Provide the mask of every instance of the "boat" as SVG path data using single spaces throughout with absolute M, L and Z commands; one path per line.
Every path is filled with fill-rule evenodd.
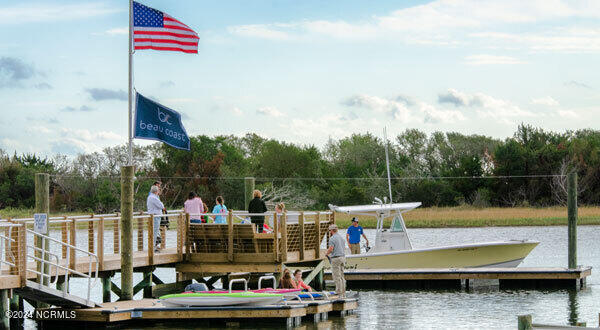
M 171 294 L 159 297 L 159 299 L 162 304 L 167 307 L 202 307 L 225 306 L 263 306 L 277 303 L 283 300 L 284 296 L 281 294 L 265 293 L 243 292 L 235 292 L 213 293 L 191 292 L 184 292 L 186 293 Z
M 414 248 L 410 239 L 402 214 L 421 206 L 421 202 L 405 203 L 386 203 L 376 198 L 376 204 L 352 206 L 342 206 L 328 205 L 333 212 L 377 217 L 377 228 L 375 246 L 365 253 L 353 255 L 346 253 L 346 269 L 391 269 L 414 268 L 461 268 L 484 267 L 517 267 L 540 242 L 529 240 L 512 240 L 463 244 L 422 248 Z M 383 228 L 384 219 L 392 217 L 390 228 Z
M 263 289 L 250 290 L 246 291 L 242 290 L 233 290 L 229 291 L 224 289 L 220 290 L 200 291 L 200 293 L 230 293 L 228 292 L 235 293 L 251 292 L 256 293 L 268 293 L 281 294 L 298 293 L 302 291 L 302 289 L 283 289 L 265 288 L 261 288 Z M 189 292 L 185 292 L 183 293 L 187 293 Z

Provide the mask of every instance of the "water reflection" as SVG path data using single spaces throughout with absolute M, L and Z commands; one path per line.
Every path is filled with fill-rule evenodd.
M 407 329 L 429 328 L 442 329 L 466 328 L 471 329 L 513 329 L 516 324 L 516 315 L 531 314 L 537 322 L 552 324 L 576 324 L 576 322 L 597 320 L 600 303 L 600 276 L 596 272 L 600 267 L 600 242 L 597 238 L 600 231 L 600 226 L 581 226 L 578 230 L 578 260 L 582 264 L 594 267 L 594 274 L 587 279 L 588 288 L 582 291 L 572 290 L 500 290 L 496 285 L 488 286 L 483 282 L 473 283 L 469 290 L 360 290 L 359 308 L 354 315 L 343 318 L 330 316 L 329 320 L 314 324 L 310 321 L 303 321 L 301 329 L 374 329 L 378 328 Z M 528 267 L 563 267 L 567 265 L 566 227 L 498 227 L 487 228 L 409 229 L 414 246 L 422 247 L 481 241 L 490 241 L 508 239 L 535 239 L 541 242 L 521 266 Z M 205 326 L 197 320 L 178 323 L 169 321 L 158 324 L 135 324 L 136 328 L 193 328 Z M 174 269 L 160 268 L 156 270 L 157 276 L 167 283 L 175 281 Z M 271 325 L 261 321 L 259 325 L 253 322 L 240 322 L 240 328 L 246 327 L 280 329 L 282 324 Z M 72 288 L 76 293 L 86 287 L 81 279 L 75 279 Z M 93 290 L 94 299 L 101 302 L 102 296 L 101 286 L 97 285 Z M 367 237 L 374 241 L 375 230 L 366 230 Z M 135 283 L 142 279 L 141 273 L 134 273 Z M 213 329 L 222 329 L 224 325 L 210 324 Z M 34 321 L 28 320 L 28 328 L 35 327 Z M 113 281 L 120 284 L 120 278 L 118 273 Z M 83 239 L 77 243 L 84 247 L 87 242 Z M 107 241 L 106 247 L 113 242 Z M 142 292 L 136 297 L 141 298 Z
M 569 315 L 568 320 L 569 324 L 574 326 L 577 324 L 578 320 L 578 302 L 577 298 L 578 290 L 576 289 L 571 289 L 573 290 L 568 290 L 568 303 Z

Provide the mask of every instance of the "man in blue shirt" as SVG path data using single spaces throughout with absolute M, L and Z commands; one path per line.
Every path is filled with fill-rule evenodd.
M 350 248 L 352 254 L 360 254 L 360 240 L 361 234 L 366 241 L 367 247 L 369 246 L 368 240 L 363 231 L 362 227 L 358 225 L 358 220 L 355 216 L 352 219 L 352 224 L 347 230 L 347 236 L 346 234 L 348 244 Z

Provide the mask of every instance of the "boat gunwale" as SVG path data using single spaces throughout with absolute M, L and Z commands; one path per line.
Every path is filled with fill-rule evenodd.
M 379 256 L 401 254 L 420 252 L 426 252 L 444 250 L 463 248 L 498 246 L 521 245 L 535 245 L 536 246 L 541 242 L 533 240 L 508 240 L 506 241 L 482 242 L 471 243 L 467 243 L 459 245 L 452 245 L 442 246 L 436 247 L 420 248 L 405 250 L 398 250 L 379 252 L 366 253 L 358 254 L 346 255 L 347 259 L 375 256 Z

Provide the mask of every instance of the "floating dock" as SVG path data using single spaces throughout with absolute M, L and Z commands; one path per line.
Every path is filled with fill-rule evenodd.
M 348 288 L 414 288 L 418 289 L 427 288 L 468 288 L 481 280 L 495 280 L 501 289 L 542 289 L 565 288 L 585 288 L 586 278 L 592 274 L 592 267 L 585 266 L 573 269 L 563 268 L 530 268 L 526 267 L 512 268 L 459 268 L 439 269 L 435 268 L 429 269 L 380 269 L 346 270 L 345 275 Z M 325 272 L 324 277 L 327 281 L 332 279 L 331 272 Z
M 34 316 L 35 320 L 40 324 L 42 328 L 62 326 L 71 327 L 82 325 L 89 327 L 100 327 L 145 322 L 200 320 L 209 324 L 216 323 L 224 323 L 228 325 L 233 325 L 250 320 L 272 323 L 290 327 L 300 325 L 302 321 L 317 322 L 328 318 L 329 314 L 346 315 L 358 308 L 358 298 L 337 299 L 333 296 L 331 300 L 295 301 L 284 304 L 261 306 L 194 307 L 164 307 L 158 299 L 147 299 L 106 303 L 101 307 L 77 309 L 54 308 L 38 309 Z

